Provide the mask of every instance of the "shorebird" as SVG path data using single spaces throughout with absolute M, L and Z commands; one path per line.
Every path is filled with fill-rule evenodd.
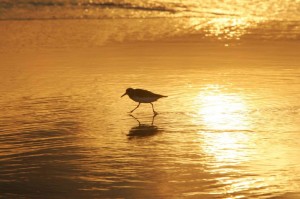
M 168 97 L 163 95 L 157 94 L 156 94 L 147 90 L 139 89 L 128 88 L 125 93 L 120 97 L 122 97 L 126 95 L 128 95 L 133 101 L 138 102 L 137 108 L 136 106 L 132 111 L 131 109 L 130 113 L 131 113 L 139 107 L 141 103 L 149 103 L 151 104 L 154 115 L 158 114 L 154 109 L 152 102 L 156 101 L 160 98 L 164 97 Z

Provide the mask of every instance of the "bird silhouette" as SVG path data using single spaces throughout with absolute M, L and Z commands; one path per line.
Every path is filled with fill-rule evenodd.
M 130 113 L 131 113 L 137 109 L 140 105 L 142 103 L 149 103 L 151 104 L 154 115 L 158 114 L 154 109 L 154 105 L 151 103 L 156 101 L 159 99 L 167 96 L 162 95 L 153 93 L 153 92 L 146 90 L 142 89 L 138 89 L 128 88 L 125 93 L 120 97 L 122 97 L 126 95 L 128 95 L 133 101 L 138 102 L 137 108 L 136 106 L 132 111 L 131 109 Z

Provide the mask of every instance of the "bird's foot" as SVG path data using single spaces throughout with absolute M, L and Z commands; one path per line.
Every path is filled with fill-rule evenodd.
M 158 115 L 158 112 L 154 111 L 153 112 L 154 116 Z

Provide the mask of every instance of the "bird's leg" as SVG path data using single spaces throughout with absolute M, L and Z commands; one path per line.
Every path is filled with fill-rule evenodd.
M 135 110 L 140 106 L 140 103 L 139 103 L 136 108 L 135 108 L 131 111 L 129 112 L 131 113 Z
M 159 114 L 154 110 L 154 107 L 152 103 L 149 104 L 151 104 L 154 115 L 155 115 Z

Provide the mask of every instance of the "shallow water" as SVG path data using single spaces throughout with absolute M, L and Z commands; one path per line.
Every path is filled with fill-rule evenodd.
M 210 42 L 194 43 L 190 42 L 184 43 L 180 41 L 140 42 L 122 43 L 98 47 L 82 49 L 70 48 L 37 50 L 24 48 L 20 51 L 7 52 L 1 54 L 0 117 L 1 136 L 0 141 L 0 193 L 5 198 L 217 198 L 299 198 L 299 176 L 300 87 L 299 48 L 298 43 L 278 41 L 265 42 L 263 46 L 255 41 L 227 48 L 221 43 Z M 127 98 L 120 98 L 127 87 L 145 88 L 155 92 L 170 96 L 155 103 L 155 109 L 160 113 L 153 119 L 151 105 L 144 104 L 131 116 L 127 113 L 137 105 Z
M 195 1 L 115 1 L 38 1 L 25 0 L 21 2 L 4 0 L 0 2 L 0 167 L 0 198 L 203 198 L 300 198 L 299 141 L 300 123 L 300 52 L 299 5 L 297 1 L 206 1 L 200 4 Z M 120 98 L 127 87 L 142 88 L 168 96 L 155 103 L 155 110 L 160 113 L 153 118 L 150 104 L 143 104 L 131 116 L 127 113 L 137 105 L 127 97 Z

